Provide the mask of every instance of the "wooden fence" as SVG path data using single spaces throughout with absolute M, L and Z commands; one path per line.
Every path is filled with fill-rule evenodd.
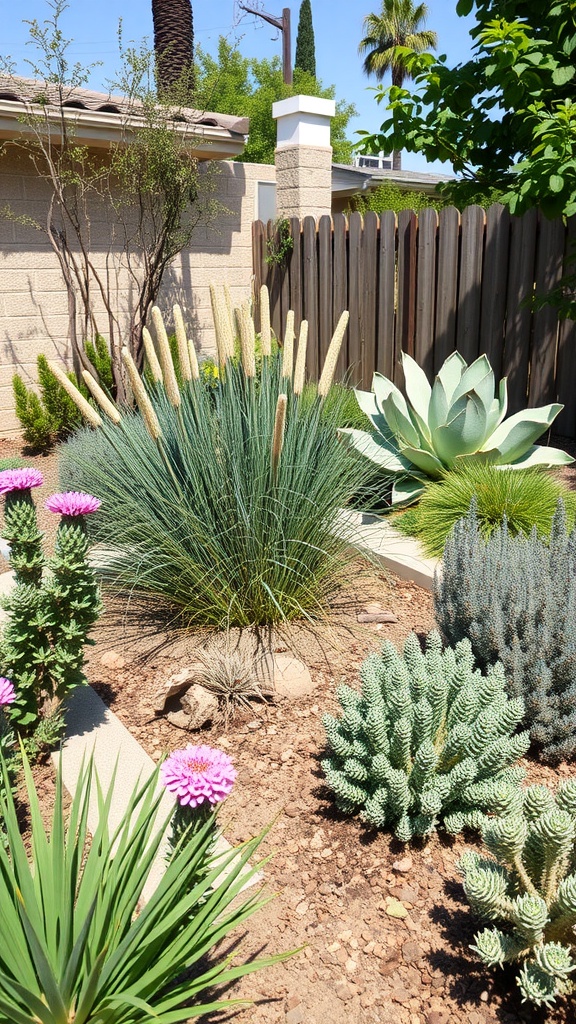
M 294 248 L 282 266 L 267 262 L 267 241 L 275 235 L 273 222 L 253 224 L 253 266 L 257 290 L 263 282 L 270 288 L 273 329 L 282 338 L 288 309 L 294 309 L 297 328 L 302 319 L 309 320 L 309 373 L 316 378 L 340 312 L 349 309 L 350 322 L 339 365 L 340 376 L 351 373 L 353 381 L 368 389 L 375 369 L 401 384 L 400 351 L 412 354 L 431 379 L 446 358 L 456 347 L 468 362 L 486 352 L 497 377 L 508 376 L 510 412 L 558 400 L 566 406 L 554 425 L 558 433 L 576 437 L 576 322 L 559 320 L 553 307 L 533 309 L 532 296 L 547 294 L 561 279 L 576 241 L 576 216 L 565 226 L 561 220 L 549 221 L 533 210 L 520 217 L 512 217 L 499 203 L 486 210 L 474 205 L 461 213 L 449 206 L 438 213 L 429 207 L 417 215 L 411 211 L 374 213 L 329 216 L 290 220 Z

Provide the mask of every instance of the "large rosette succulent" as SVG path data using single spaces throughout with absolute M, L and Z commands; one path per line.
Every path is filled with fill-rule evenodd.
M 441 478 L 447 470 L 460 467 L 470 461 L 488 463 L 506 469 L 522 469 L 537 466 L 551 468 L 575 461 L 562 450 L 533 444 L 549 427 L 564 406 L 556 403 L 536 409 L 527 409 L 504 420 L 507 409 L 507 378 L 501 379 L 496 398 L 494 373 L 486 356 L 482 355 L 469 366 L 457 351 L 447 358 L 431 386 L 424 372 L 410 356 L 402 354 L 407 400 L 392 382 L 378 372 L 373 375 L 373 392 L 355 391 L 360 408 L 370 419 L 375 429 L 373 433 L 347 428 L 339 431 L 349 444 L 380 467 L 384 473 L 395 477 L 391 503 L 409 503 L 419 496 L 427 480 Z

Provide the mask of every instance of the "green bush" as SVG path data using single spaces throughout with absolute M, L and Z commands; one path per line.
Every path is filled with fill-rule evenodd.
M 181 625 L 201 624 L 218 626 L 270 623 L 320 612 L 342 578 L 347 559 L 347 543 L 332 532 L 338 512 L 365 479 L 367 466 L 339 443 L 336 432 L 348 396 L 341 391 L 328 410 L 319 397 L 310 403 L 293 394 L 289 381 L 281 376 L 281 360 L 264 358 L 260 379 L 245 375 L 243 367 L 230 360 L 216 390 L 211 392 L 199 381 L 191 381 L 182 388 L 179 408 L 170 404 L 162 385 L 149 389 L 163 438 L 157 442 L 151 437 L 140 414 L 126 412 L 120 425 L 80 431 L 62 447 L 60 464 L 63 487 L 97 492 L 103 506 L 94 524 L 93 537 L 114 551 L 103 570 L 104 579 L 119 592 L 142 595 L 173 608 Z M 286 418 L 280 457 L 274 464 L 272 446 L 279 394 L 287 393 Z
M 573 524 L 576 513 L 576 495 L 551 475 L 541 470 L 501 470 L 489 465 L 476 464 L 447 474 L 441 482 L 427 484 L 418 505 L 395 518 L 394 525 L 402 532 L 418 538 L 428 556 L 437 558 L 442 555 L 446 539 L 458 520 L 468 513 L 472 499 L 476 499 L 476 514 L 478 526 L 483 537 L 489 537 L 506 516 L 509 534 L 530 534 L 534 526 L 540 536 L 549 536 L 558 501 L 561 497 L 565 504 L 569 523 Z
M 384 643 L 381 654 L 369 655 L 361 668 L 362 691 L 341 685 L 336 693 L 342 708 L 342 717 L 324 716 L 329 753 L 322 763 L 329 788 L 334 792 L 337 807 L 345 813 L 359 813 L 368 824 L 394 832 L 402 842 L 433 832 L 440 822 L 449 833 L 457 833 L 465 827 L 481 827 L 502 783 L 517 784 L 524 772 L 512 764 L 528 750 L 529 733 L 514 734 L 525 710 L 521 699 L 507 700 L 502 665 L 492 666 L 484 677 L 475 667 L 470 644 L 466 641 L 444 651 L 439 633 L 431 632 L 428 637 L 424 654 L 415 633 L 408 636 L 402 658 L 389 640 Z
M 483 839 L 491 857 L 472 851 L 465 852 L 459 866 L 464 876 L 464 889 L 473 910 L 480 918 L 496 924 L 476 934 L 473 949 L 483 963 L 492 967 L 512 963 L 520 966 L 517 982 L 524 1000 L 539 1005 L 546 1005 L 574 990 L 571 974 L 576 967 L 576 778 L 561 782 L 555 794 L 544 786 L 538 785 L 511 793 L 501 812 L 484 830 Z
M 259 867 L 248 868 L 248 861 L 258 848 L 262 835 L 222 857 L 208 856 L 213 836 L 210 822 L 176 849 L 151 899 L 142 907 L 142 892 L 169 819 L 161 827 L 158 818 L 160 799 L 157 771 L 129 796 L 124 816 L 116 831 L 109 831 L 108 820 L 115 781 L 105 795 L 98 795 L 99 822 L 92 837 L 87 831 L 87 813 L 90 791 L 98 785 L 91 763 L 82 770 L 66 822 L 62 776 L 58 772 L 52 826 L 46 830 L 31 773 L 24 761 L 32 833 L 30 843 L 21 838 L 16 807 L 8 785 L 5 766 L 1 769 L 6 788 L 0 802 L 5 821 L 8 850 L 0 849 L 0 1012 L 4 1021 L 49 1024 L 66 1021 L 147 1024 L 150 1020 L 175 1024 L 231 1006 L 230 1001 L 213 999 L 212 986 L 225 984 L 270 963 L 278 962 L 279 957 L 233 965 L 221 952 L 213 953 L 214 948 L 266 902 L 258 893 L 242 898 L 241 891 Z M 225 881 L 216 882 L 225 867 Z
M 474 508 L 469 515 L 458 523 L 446 543 L 441 574 L 437 574 L 434 596 L 436 620 L 447 643 L 453 644 L 465 637 L 469 638 L 477 663 L 483 668 L 498 660 L 503 663 L 510 695 L 524 698 L 526 708 L 525 723 L 542 759 L 554 763 L 574 756 L 576 752 L 576 529 L 567 534 L 565 512 L 561 501 L 554 516 L 549 542 L 540 539 L 535 531 L 528 537 L 511 535 L 506 522 L 487 539 L 483 538 Z
M 35 450 L 44 451 L 50 448 L 54 443 L 67 437 L 82 424 L 82 417 L 75 404 L 49 369 L 46 357 L 41 354 L 37 358 L 39 394 L 27 387 L 19 375 L 13 376 L 13 386 L 16 414 L 23 428 L 24 440 Z M 79 384 L 75 374 L 71 373 L 67 376 L 88 398 L 88 393 L 83 384 Z

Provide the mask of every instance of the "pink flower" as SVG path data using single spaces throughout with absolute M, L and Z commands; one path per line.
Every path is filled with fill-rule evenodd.
M 183 806 L 196 807 L 206 801 L 214 805 L 224 800 L 229 794 L 233 786 L 237 773 L 229 756 L 221 750 L 204 745 L 197 746 L 189 745 L 184 749 L 175 750 L 161 765 L 161 781 L 168 791 L 175 795 L 179 803 Z
M 101 504 L 99 499 L 91 495 L 80 492 L 75 492 L 71 492 L 57 493 L 52 495 L 46 500 L 45 505 L 46 509 L 55 513 L 66 516 L 82 516 L 97 511 Z
M 0 677 L 0 707 L 13 703 L 16 697 L 14 687 L 11 681 L 4 677 Z
M 0 471 L 0 494 L 5 494 L 20 490 L 24 490 L 43 485 L 43 475 L 39 470 L 27 467 L 20 469 L 12 469 Z

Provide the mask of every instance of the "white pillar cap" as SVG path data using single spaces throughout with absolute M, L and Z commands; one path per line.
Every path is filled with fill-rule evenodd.
M 277 147 L 282 148 L 290 146 L 313 146 L 321 148 L 330 148 L 330 122 L 335 113 L 335 102 L 332 100 L 302 95 L 298 95 L 273 103 L 272 114 L 277 121 Z

